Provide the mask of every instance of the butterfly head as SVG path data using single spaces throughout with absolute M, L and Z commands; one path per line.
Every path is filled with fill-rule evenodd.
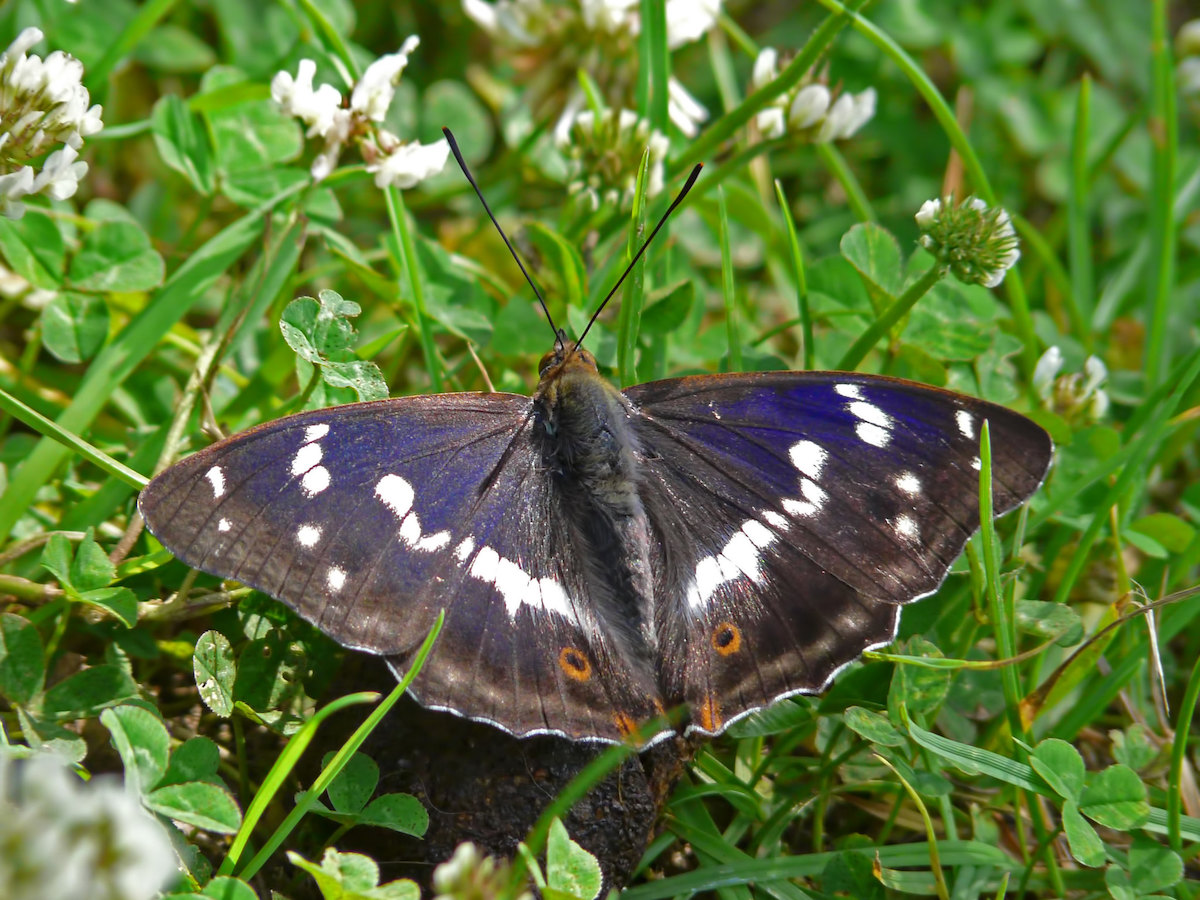
M 593 354 L 579 346 L 579 342 L 568 340 L 564 332 L 559 330 L 556 337 L 553 349 L 544 354 L 539 363 L 539 377 L 542 384 L 562 377 L 566 372 L 582 370 L 590 374 L 598 374 L 598 365 Z

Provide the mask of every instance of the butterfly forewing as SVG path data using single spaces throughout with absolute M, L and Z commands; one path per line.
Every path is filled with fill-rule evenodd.
M 627 659 L 592 612 L 584 563 L 572 545 L 541 456 L 528 396 L 455 394 L 357 404 L 288 417 L 207 448 L 159 475 L 142 494 L 138 504 L 152 532 L 183 562 L 242 582 L 279 598 L 343 645 L 385 655 L 396 669 L 403 670 L 442 608 L 447 614 L 441 636 L 412 690 L 423 703 L 496 723 L 517 734 L 548 732 L 616 740 L 661 708 L 651 673 Z
M 715 733 L 736 717 L 791 693 L 817 690 L 863 650 L 892 640 L 898 620 L 897 606 L 935 591 L 978 523 L 979 437 L 983 420 L 990 421 L 996 511 L 1006 511 L 1028 497 L 1043 480 L 1052 447 L 1046 433 L 1024 417 L 992 404 L 899 380 L 837 373 L 765 373 L 678 379 L 627 388 L 646 464 L 642 496 L 658 537 L 657 591 L 664 670 L 673 681 L 666 693 L 682 695 L 691 706 L 694 728 Z

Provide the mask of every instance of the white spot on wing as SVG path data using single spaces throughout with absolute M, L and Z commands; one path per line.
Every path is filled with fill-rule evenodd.
M 847 408 L 854 416 L 864 422 L 884 428 L 890 428 L 893 420 L 881 409 L 873 404 L 863 401 L 856 401 L 849 404 Z
M 748 519 L 731 537 L 719 553 L 698 560 L 693 578 L 686 592 L 687 603 L 694 609 L 702 609 L 720 586 L 742 577 L 748 578 L 755 583 L 760 583 L 762 576 L 761 564 L 762 552 L 778 538 L 776 534 L 756 519 Z M 772 512 L 764 515 L 772 515 L 786 526 L 786 520 Z
M 861 399 L 862 396 L 860 386 L 853 384 L 836 384 L 834 390 L 841 396 L 853 399 Z
M 315 442 L 320 440 L 328 434 L 330 428 L 326 423 L 307 426 L 305 432 L 305 443 Z
M 896 518 L 892 524 L 897 534 L 907 539 L 914 540 L 919 539 L 919 530 L 916 522 L 911 517 L 902 514 Z
M 473 537 L 468 536 L 459 543 L 455 549 L 455 556 L 461 562 L 465 562 L 470 556 L 474 549 L 475 543 Z
M 916 496 L 920 494 L 922 489 L 920 480 L 911 472 L 903 472 L 895 478 L 895 483 L 898 489 L 911 496 Z
M 813 481 L 805 479 L 801 484 L 801 493 L 807 501 L 811 504 L 818 510 L 822 507 L 828 498 L 828 494 Z
M 375 490 L 376 495 L 393 513 L 399 519 L 403 519 L 411 510 L 415 494 L 412 487 L 408 481 L 396 474 L 388 474 L 378 481 Z
M 346 579 L 346 572 L 335 566 L 331 566 L 326 573 L 326 582 L 331 591 L 336 592 L 341 590 L 345 583 Z
M 305 548 L 311 548 L 315 546 L 321 537 L 321 528 L 310 524 L 306 524 L 301 526 L 297 529 L 296 536 L 297 541 Z
M 789 451 L 789 455 L 793 464 L 798 471 L 812 479 L 819 479 L 827 458 L 827 452 L 813 441 L 801 440 L 794 444 Z
M 971 466 L 975 471 L 981 471 L 982 467 L 982 463 L 980 457 L 977 456 L 972 459 Z
M 293 477 L 299 476 L 309 471 L 320 463 L 324 453 L 318 443 L 309 443 L 302 446 L 297 452 L 292 462 L 291 471 Z
M 328 488 L 331 480 L 328 470 L 322 466 L 317 466 L 306 471 L 301 481 L 301 487 L 307 497 L 311 498 Z
M 762 517 L 771 525 L 780 530 L 786 530 L 789 526 L 788 520 L 783 516 L 772 510 L 768 510 L 761 513 Z
M 890 432 L 880 426 L 866 422 L 860 422 L 856 427 L 856 433 L 861 440 L 866 443 L 881 448 L 887 446 L 890 440 Z
M 232 524 L 227 518 L 221 518 L 217 524 L 218 531 L 223 533 L 231 530 Z
M 971 413 L 965 410 L 958 410 L 955 416 L 958 427 L 963 436 L 969 439 L 975 439 L 975 423 L 974 418 Z
M 807 517 L 813 515 L 817 512 L 817 508 L 814 504 L 803 501 L 790 498 L 787 498 L 782 501 L 782 505 L 786 512 L 794 516 L 801 517 Z
M 501 595 L 510 618 L 515 618 L 522 606 L 542 611 L 552 612 L 578 625 L 578 621 L 568 597 L 560 585 L 551 578 L 534 578 L 524 571 L 519 564 L 500 556 L 493 548 L 484 546 L 476 555 L 468 571 L 469 576 L 493 585 Z M 470 537 L 458 546 L 456 553 L 461 553 Z
M 450 540 L 450 535 L 449 531 L 443 530 L 423 537 L 416 543 L 416 549 L 423 552 L 433 552 L 442 548 L 448 545 Z
M 225 480 L 223 470 L 218 466 L 213 466 L 206 472 L 204 477 L 210 482 L 214 495 L 214 499 L 221 497 L 225 490 Z

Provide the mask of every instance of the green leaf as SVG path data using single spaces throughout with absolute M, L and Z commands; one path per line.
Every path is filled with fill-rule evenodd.
M 1183 861 L 1177 853 L 1139 834 L 1135 834 L 1128 855 L 1130 881 L 1140 897 L 1170 888 L 1182 880 L 1184 873 Z
M 202 73 L 216 65 L 217 57 L 212 47 L 199 35 L 185 28 L 170 23 L 155 27 L 146 39 L 138 43 L 133 56 L 149 69 L 167 73 Z M 177 95 L 166 95 L 178 99 Z
M 496 350 L 506 355 L 531 355 L 543 352 L 548 345 L 547 337 L 550 332 L 543 315 L 535 301 L 530 301 L 523 297 L 518 296 L 513 298 L 499 310 L 495 318 L 491 344 Z
M 167 166 L 184 176 L 201 195 L 208 196 L 214 191 L 212 152 L 207 133 L 199 117 L 191 112 L 185 100 L 176 94 L 166 94 L 156 102 L 151 114 L 151 130 L 160 156 Z
M 69 280 L 79 290 L 118 292 L 144 291 L 162 285 L 164 277 L 164 263 L 162 257 L 153 248 L 145 231 L 134 221 L 103 221 L 86 235 L 81 251 L 72 260 L 69 272 Z
M 651 293 L 650 302 L 642 314 L 640 328 L 642 334 L 653 336 L 663 336 L 671 334 L 680 329 L 690 314 L 695 301 L 695 285 L 690 281 L 684 281 L 663 290 Z
M 0 614 L 0 694 L 14 704 L 29 704 L 40 691 L 45 677 L 45 664 L 41 639 L 36 627 L 22 617 L 12 614 Z
M 222 834 L 234 834 L 241 825 L 241 814 L 232 796 L 222 787 L 207 782 L 187 782 L 189 783 L 165 785 L 154 790 L 143 799 L 147 807 L 174 820 L 209 831 Z
M 592 900 L 599 895 L 603 880 L 601 868 L 595 857 L 569 838 L 566 828 L 557 817 L 551 824 L 547 841 L 546 866 L 546 886 L 542 895 L 549 900 Z
M 1174 514 L 1163 512 L 1159 512 L 1138 519 L 1129 524 L 1129 529 L 1152 539 L 1171 553 L 1183 553 L 1195 539 L 1196 529 Z
M 1091 776 L 1081 796 L 1079 805 L 1081 812 L 1098 823 L 1118 830 L 1127 831 L 1145 824 L 1150 812 L 1145 786 L 1135 771 L 1123 765 L 1115 764 Z
M 426 833 L 429 823 L 428 812 L 418 799 L 412 795 L 401 793 L 387 793 L 373 799 L 357 818 L 361 824 L 383 827 L 402 833 L 420 837 Z
M 1044 601 L 1018 600 L 1016 604 L 1016 626 L 1020 632 L 1034 635 L 1044 640 L 1053 640 L 1061 646 L 1072 646 L 1080 641 L 1084 633 L 1081 618 L 1075 609 L 1064 604 Z
M 420 892 L 415 882 L 404 879 L 378 885 L 378 866 L 373 860 L 360 854 L 338 852 L 332 848 L 327 848 L 319 866 L 305 859 L 297 853 L 288 851 L 288 860 L 314 877 L 324 900 L 419 900 Z
M 901 664 L 896 666 L 888 699 L 888 707 L 893 721 L 900 721 L 896 711 L 902 703 L 911 715 L 935 714 L 944 702 L 949 691 L 951 676 L 949 671 L 922 666 Z M 921 637 L 913 637 L 908 642 L 906 651 L 908 655 L 941 660 L 945 656 L 936 645 Z
M 900 746 L 906 743 L 904 736 L 894 728 L 885 715 L 856 706 L 851 706 L 844 711 L 843 718 L 846 726 L 870 742 L 884 746 Z
M 381 399 L 387 396 L 387 387 L 380 371 L 374 363 L 358 359 L 351 348 L 356 332 L 349 319 L 362 313 L 359 304 L 345 300 L 334 291 L 323 290 L 315 301 L 312 297 L 301 297 L 288 304 L 281 318 L 280 327 L 286 342 L 301 359 L 320 367 L 323 380 L 334 387 L 352 388 L 361 400 Z
M 40 210 L 28 209 L 24 217 L 15 219 L 0 217 L 0 254 L 8 268 L 28 281 L 36 288 L 47 290 L 57 290 L 61 287 L 65 265 L 65 246 L 62 235 L 55 221 Z
M 45 692 L 42 708 L 46 715 L 60 721 L 71 719 L 93 717 L 102 710 L 138 696 L 138 687 L 126 671 L 118 666 L 106 664 L 92 667 L 78 672 L 51 687 Z
M 70 292 L 59 292 L 43 310 L 41 318 L 43 339 L 47 350 L 62 362 L 73 364 L 90 359 L 102 346 L 108 335 L 109 315 L 107 306 L 100 297 Z
M 1068 841 L 1068 845 L 1072 854 L 1077 861 L 1086 866 L 1093 867 L 1103 866 L 1107 858 L 1104 846 L 1093 826 L 1081 815 L 1075 801 L 1069 799 L 1064 802 L 1062 810 L 1062 825 Z
M 137 622 L 137 599 L 132 590 L 124 587 L 114 586 L 83 592 L 78 595 L 76 599 L 80 602 L 95 606 L 108 612 L 118 619 L 128 628 L 134 628 Z
M 859 851 L 847 851 L 834 854 L 821 872 L 821 886 L 825 896 L 852 897 L 856 900 L 886 900 L 887 891 L 875 876 L 872 857 L 867 853 Z
M 854 225 L 841 239 L 840 248 L 843 257 L 850 262 L 868 284 L 877 293 L 881 292 L 889 296 L 896 296 L 902 285 L 901 256 L 898 243 L 893 235 L 881 226 L 869 222 Z
M 237 673 L 232 645 L 222 633 L 210 630 L 201 635 L 196 644 L 193 656 L 193 671 L 199 694 L 206 705 L 215 713 L 223 718 L 229 718 L 233 711 L 233 693 Z
M 1078 802 L 1084 786 L 1086 775 L 1085 763 L 1077 750 L 1068 742 L 1057 739 L 1046 739 L 1038 744 L 1029 759 L 1031 766 L 1050 786 L 1060 797 Z
M 354 753 L 327 788 L 327 795 L 333 809 L 341 813 L 357 813 L 363 810 L 374 792 L 379 780 L 379 768 L 373 759 L 362 753 Z M 332 752 L 325 755 L 322 762 L 323 767 L 328 765 L 334 755 Z
M 44 547 L 40 561 L 40 565 L 56 577 L 63 588 L 73 587 L 71 580 L 71 569 L 74 552 L 70 539 L 65 535 L 58 532 L 51 534 Z
M 91 590 L 109 585 L 115 577 L 117 570 L 104 551 L 94 539 L 92 530 L 89 529 L 76 549 L 70 570 L 70 584 L 81 592 Z
M 189 739 L 177 748 L 171 755 L 166 771 L 161 780 L 161 784 L 180 784 L 193 781 L 204 781 L 214 783 L 219 781 L 217 774 L 220 760 L 219 749 L 216 743 L 204 736 L 197 736 Z
M 124 764 L 126 779 L 140 793 L 144 794 L 154 787 L 162 778 L 167 768 L 169 745 L 169 738 L 165 725 L 155 714 L 141 707 L 127 705 L 103 710 L 99 720 L 110 732 L 113 745 L 121 757 Z
M 1109 732 L 1113 755 L 1116 761 L 1128 766 L 1136 771 L 1140 771 L 1152 763 L 1159 756 L 1159 750 L 1149 742 L 1146 727 L 1136 723 L 1124 731 L 1114 730 Z

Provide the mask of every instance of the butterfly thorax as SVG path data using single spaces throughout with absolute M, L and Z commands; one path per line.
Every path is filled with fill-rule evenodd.
M 631 616 L 643 641 L 652 648 L 657 642 L 648 623 L 652 622 L 653 591 L 650 570 L 650 527 L 639 492 L 639 447 L 629 421 L 633 411 L 626 397 L 601 376 L 590 353 L 567 346 L 544 367 L 535 402 L 543 433 L 543 460 L 565 498 L 574 526 L 593 551 L 592 593 L 607 597 L 609 602 Z

